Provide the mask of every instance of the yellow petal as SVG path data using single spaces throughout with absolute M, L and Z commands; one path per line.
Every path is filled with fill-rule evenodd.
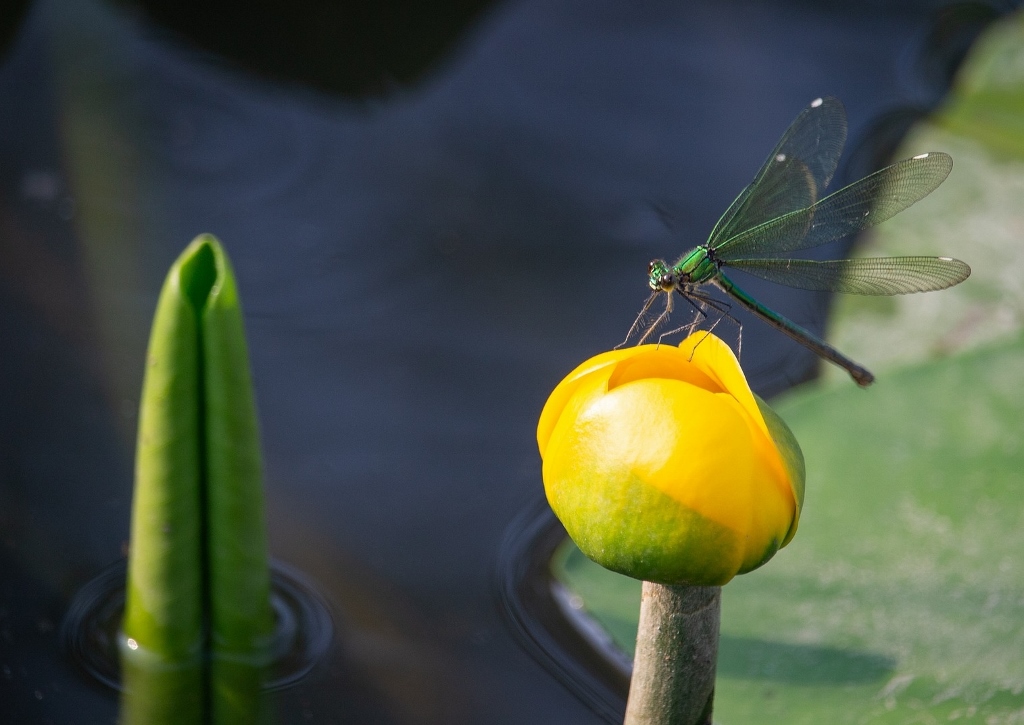
M 722 385 L 689 360 L 689 354 L 673 346 L 663 345 L 647 345 L 634 348 L 636 354 L 618 361 L 607 385 L 612 389 L 627 382 L 651 378 L 662 378 L 686 382 L 709 392 L 724 392 Z
M 728 345 L 718 337 L 708 332 L 697 332 L 692 334 L 679 344 L 679 349 L 688 356 L 691 363 L 710 377 L 724 390 L 733 396 L 747 410 L 749 414 L 759 425 L 765 435 L 770 437 L 769 432 L 737 359 Z
M 537 429 L 537 437 L 540 453 L 543 458 L 552 431 L 567 402 L 574 396 L 582 379 L 602 369 L 608 368 L 616 362 L 636 354 L 637 347 L 606 352 L 593 357 L 578 366 L 563 379 L 551 393 L 542 410 Z

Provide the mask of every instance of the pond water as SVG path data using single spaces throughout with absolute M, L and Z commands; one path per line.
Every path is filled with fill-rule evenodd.
M 941 98 L 943 80 L 919 71 L 936 14 L 930 3 L 718 3 L 512 2 L 494 7 L 421 84 L 358 103 L 248 76 L 170 38 L 137 16 L 95 1 L 41 0 L 33 4 L 0 69 L 0 718 L 15 723 L 112 722 L 117 715 L 117 693 L 78 668 L 61 643 L 60 626 L 76 593 L 124 556 L 127 544 L 136 416 L 148 327 L 164 273 L 183 247 L 201 231 L 217 234 L 233 260 L 244 305 L 265 453 L 271 554 L 302 574 L 331 613 L 334 638 L 307 676 L 274 694 L 279 723 L 590 723 L 616 719 L 624 682 L 585 655 L 546 611 L 538 555 L 559 539 L 543 504 L 534 426 L 548 390 L 578 362 L 621 341 L 644 299 L 648 259 L 677 255 L 702 239 L 799 110 L 820 94 L 839 95 L 848 107 L 853 151 L 847 174 L 860 174 L 895 143 L 901 122 Z M 814 374 L 816 363 L 807 352 L 755 321 L 743 328 L 744 365 L 759 393 L 771 395 Z M 744 280 L 759 300 L 821 331 L 826 298 Z

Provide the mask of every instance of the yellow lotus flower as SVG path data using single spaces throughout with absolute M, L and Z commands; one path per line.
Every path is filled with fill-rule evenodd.
M 698 331 L 678 346 L 646 345 L 600 354 L 579 366 L 555 388 L 542 411 L 537 432 L 547 499 L 579 549 L 606 568 L 643 580 L 665 584 L 720 585 L 767 562 L 796 532 L 803 495 L 804 463 L 798 444 L 781 418 L 753 394 L 731 349 L 716 336 Z

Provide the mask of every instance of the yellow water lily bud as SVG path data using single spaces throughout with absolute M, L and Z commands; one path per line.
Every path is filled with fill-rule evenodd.
M 537 433 L 547 500 L 581 551 L 604 567 L 636 578 L 663 584 L 720 585 L 767 562 L 795 534 L 803 496 L 804 466 L 799 446 L 784 422 L 751 391 L 731 348 L 714 335 L 697 331 L 678 346 L 646 345 L 599 354 L 579 366 L 555 388 L 542 411 Z

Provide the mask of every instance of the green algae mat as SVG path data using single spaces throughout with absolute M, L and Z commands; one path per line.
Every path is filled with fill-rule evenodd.
M 715 721 L 724 725 L 852 723 L 1024 723 L 1024 338 L 883 376 L 868 392 L 849 385 L 798 392 L 776 406 L 803 445 L 808 467 L 807 497 L 800 529 L 792 543 L 764 568 L 736 579 L 724 588 Z M 640 595 L 640 583 L 603 570 L 571 549 L 555 560 L 560 578 L 585 601 L 587 608 L 626 652 L 632 653 Z

